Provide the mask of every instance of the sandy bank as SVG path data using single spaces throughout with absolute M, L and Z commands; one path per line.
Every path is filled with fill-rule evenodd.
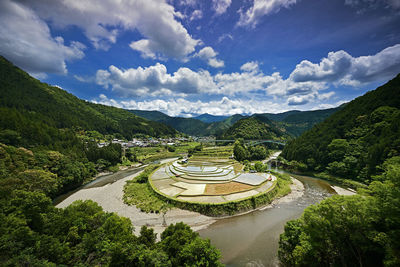
M 290 186 L 291 190 L 292 191 L 288 194 L 282 197 L 274 199 L 270 204 L 261 208 L 258 209 L 260 210 L 264 210 L 270 208 L 272 208 L 276 205 L 282 203 L 290 202 L 295 200 L 303 196 L 305 188 L 302 182 L 292 177 L 291 177 L 293 182 Z
M 126 205 L 123 201 L 123 188 L 126 182 L 141 173 L 141 172 L 128 176 L 113 183 L 101 187 L 85 189 L 80 190 L 73 194 L 57 205 L 58 208 L 62 208 L 66 207 L 76 200 L 92 200 L 96 202 L 107 212 L 114 212 L 121 216 L 129 218 L 135 227 L 135 234 L 139 233 L 141 226 L 146 225 L 155 229 L 156 233 L 161 233 L 165 228 L 168 225 L 172 223 L 183 222 L 191 226 L 193 230 L 199 230 L 207 226 L 215 221 L 213 218 L 199 214 L 199 213 L 188 211 L 175 208 L 170 210 L 164 214 L 149 214 L 142 212 L 134 206 Z M 164 163 L 175 160 L 175 159 L 171 159 L 163 160 L 162 163 Z
M 335 190 L 338 195 L 354 195 L 357 193 L 354 190 L 350 189 L 346 189 L 336 186 L 332 186 L 334 185 L 330 186 Z

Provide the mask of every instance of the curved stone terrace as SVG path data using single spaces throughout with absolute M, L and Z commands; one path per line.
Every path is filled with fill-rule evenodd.
M 156 191 L 167 197 L 185 201 L 201 203 L 222 203 L 231 201 L 235 201 L 254 196 L 267 191 L 275 184 L 276 177 L 267 173 L 250 173 L 239 171 L 232 166 L 236 163 L 232 161 L 222 161 L 212 162 L 195 160 L 184 164 L 178 161 L 168 164 L 162 166 L 158 169 L 149 177 L 150 183 Z

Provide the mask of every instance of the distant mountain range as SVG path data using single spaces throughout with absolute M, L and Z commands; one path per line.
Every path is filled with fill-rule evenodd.
M 317 123 L 322 121 L 344 106 L 339 107 L 329 109 L 310 111 L 301 111 L 295 110 L 276 114 L 270 113 L 256 114 L 249 116 L 238 114 L 230 116 L 216 116 L 209 114 L 203 114 L 192 118 L 172 117 L 158 111 L 128 110 L 136 115 L 154 121 L 163 123 L 172 127 L 178 131 L 191 135 L 200 136 L 214 135 L 221 138 L 237 138 L 242 137 L 248 139 L 270 138 L 281 139 L 291 139 L 298 136 L 305 131 L 309 129 Z

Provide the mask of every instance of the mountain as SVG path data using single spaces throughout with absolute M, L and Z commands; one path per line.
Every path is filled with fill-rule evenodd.
M 287 117 L 294 114 L 302 113 L 302 111 L 296 110 L 291 110 L 293 111 L 289 111 L 280 113 L 260 113 L 254 114 L 254 115 L 266 117 L 271 120 L 276 121 L 282 121 Z
M 228 118 L 230 116 L 219 116 L 213 115 L 206 113 L 192 118 L 197 119 L 203 122 L 208 123 L 219 122 L 224 120 Z
M 132 113 L 143 118 L 165 124 L 181 132 L 185 133 L 189 135 L 208 135 L 206 129 L 208 124 L 197 119 L 189 118 L 175 117 L 171 117 L 161 112 L 157 111 L 130 110 L 128 111 Z
M 241 138 L 249 140 L 250 139 L 286 139 L 291 137 L 285 133 L 284 130 L 278 128 L 272 121 L 265 117 L 252 116 L 245 118 L 241 119 L 234 123 L 231 127 L 226 130 L 220 138 L 223 139 L 234 139 Z
M 25 145 L 52 145 L 58 139 L 65 139 L 67 135 L 73 134 L 81 130 L 94 130 L 104 134 L 112 134 L 130 139 L 137 135 L 160 136 L 171 136 L 177 134 L 176 130 L 165 125 L 136 116 L 123 109 L 91 103 L 80 99 L 62 89 L 40 82 L 12 64 L 4 58 L 0 56 L 0 142 L 12 138 L 19 140 Z
M 230 133 L 224 133 L 238 121 L 245 118 L 250 118 L 247 116 L 237 114 L 230 116 L 215 116 L 208 114 L 203 114 L 197 117 L 192 118 L 172 117 L 158 111 L 129 110 L 134 114 L 149 120 L 160 122 L 170 126 L 179 131 L 190 135 L 201 136 L 206 136 L 210 135 L 219 136 L 235 136 Z M 322 121 L 338 110 L 342 109 L 342 106 L 340 107 L 322 110 L 308 111 L 302 111 L 294 110 L 276 114 L 270 113 L 255 114 L 250 117 L 254 117 L 263 122 L 264 118 L 268 120 L 267 124 L 273 126 L 281 131 L 288 137 L 296 137 L 317 123 Z
M 368 183 L 372 176 L 380 172 L 382 163 L 387 159 L 396 156 L 400 156 L 400 74 L 384 85 L 359 97 L 348 103 L 338 111 L 325 120 L 304 133 L 298 138 L 289 143 L 283 150 L 282 155 L 287 160 L 294 160 L 304 164 L 304 168 L 315 171 L 324 171 L 337 176 L 345 177 Z

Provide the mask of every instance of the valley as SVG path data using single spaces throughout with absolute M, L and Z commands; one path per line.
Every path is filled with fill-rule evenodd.
M 118 260 L 134 265 L 166 265 L 199 264 L 204 260 L 217 266 L 224 264 L 236 266 L 251 265 L 336 265 L 343 259 L 350 264 L 387 262 L 394 266 L 398 261 L 399 181 L 400 75 L 387 83 L 337 108 L 308 111 L 291 111 L 274 114 L 267 113 L 247 115 L 217 116 L 206 114 L 197 118 L 171 117 L 160 112 L 128 110 L 84 101 L 59 88 L 42 83 L 0 57 L 0 191 L 0 216 L 4 222 L 0 229 L 2 240 L 0 263 L 12 265 L 26 260 L 39 266 L 50 262 L 61 265 L 102 265 L 111 265 Z M 180 240 L 177 250 L 186 252 L 182 255 L 172 251 L 175 240 Z M 199 250 L 203 256 L 193 258 Z M 154 263 L 153 253 L 157 255 L 158 262 Z

